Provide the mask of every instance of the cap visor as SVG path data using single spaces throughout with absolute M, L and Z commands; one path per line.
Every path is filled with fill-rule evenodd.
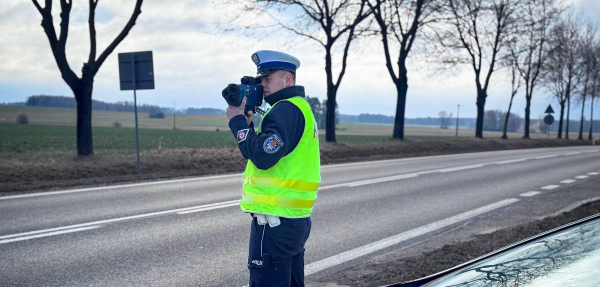
M 278 70 L 267 70 L 269 71 L 264 71 L 257 73 L 256 79 L 257 78 L 262 78 L 267 76 L 277 71 Z

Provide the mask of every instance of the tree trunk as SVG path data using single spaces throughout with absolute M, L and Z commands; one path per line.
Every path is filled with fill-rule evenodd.
M 486 91 L 485 91 L 478 86 L 477 89 L 477 110 L 476 131 L 476 135 L 474 135 L 478 138 L 483 138 L 483 123 L 484 119 L 486 95 Z
M 74 92 L 77 105 L 77 149 L 78 155 L 93 155 L 92 126 L 92 99 L 93 83 L 82 83 L 81 88 L 75 89 Z
M 563 124 L 564 115 L 565 103 L 563 102 L 561 103 L 559 103 L 561 108 L 560 115 L 559 123 L 558 132 L 557 138 L 561 139 L 562 138 Z
M 530 114 L 531 100 L 532 98 L 531 93 L 530 95 L 526 95 L 526 99 L 525 116 L 524 134 L 523 138 L 525 139 L 529 139 L 530 137 Z
M 569 139 L 569 135 L 570 117 L 570 92 L 567 96 L 567 107 L 566 124 L 565 139 Z
M 336 142 L 335 127 L 336 129 L 335 122 L 336 118 L 335 114 L 336 102 L 336 90 L 333 85 L 329 86 L 328 84 L 327 98 L 328 98 L 327 102 L 326 121 L 326 142 Z
M 502 139 L 507 139 L 507 127 L 509 119 L 510 113 L 511 110 L 514 97 L 514 94 L 513 94 L 509 103 L 508 111 L 507 111 L 504 122 Z
M 581 117 L 579 131 L 578 140 L 583 140 L 583 131 L 584 115 L 585 99 L 586 99 L 585 95 L 585 91 L 584 91 L 582 104 Z
M 592 94 L 591 104 L 590 121 L 590 125 L 589 129 L 588 140 L 592 140 L 593 134 L 593 119 L 594 101 L 594 94 Z
M 404 135 L 405 113 L 407 93 L 408 89 L 408 83 L 407 70 L 404 62 L 400 65 L 399 78 L 396 84 L 397 92 L 397 98 L 398 96 L 393 135 L 393 138 L 404 140 Z
M 335 129 L 335 116 L 336 98 L 336 94 L 337 90 L 333 82 L 332 62 L 331 45 L 326 48 L 326 64 L 325 66 L 327 82 L 327 96 L 326 119 L 326 142 L 336 142 Z

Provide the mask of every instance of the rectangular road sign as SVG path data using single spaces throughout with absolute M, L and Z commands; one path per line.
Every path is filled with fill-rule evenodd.
M 153 62 L 152 51 L 142 51 L 144 52 L 121 53 L 118 54 L 120 81 L 120 90 L 131 90 L 154 89 L 155 87 L 154 83 Z

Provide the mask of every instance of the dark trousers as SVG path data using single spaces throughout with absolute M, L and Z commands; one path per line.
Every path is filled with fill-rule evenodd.
M 249 247 L 248 267 L 250 272 L 250 276 L 249 287 L 278 286 L 304 286 L 304 246 L 309 236 L 311 228 L 311 222 L 310 217 L 297 219 L 280 218 L 281 224 L 272 228 L 268 225 L 259 225 L 256 218 L 253 218 L 251 228 Z

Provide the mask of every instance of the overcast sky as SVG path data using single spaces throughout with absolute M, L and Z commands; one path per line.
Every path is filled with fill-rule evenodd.
M 145 1 L 136 25 L 127 37 L 108 58 L 95 78 L 93 99 L 109 102 L 133 101 L 133 92 L 119 90 L 117 53 L 153 50 L 156 89 L 137 92 L 139 103 L 181 108 L 194 107 L 226 108 L 220 92 L 228 83 L 237 82 L 242 75 L 254 75 L 257 69 L 249 57 L 253 52 L 264 49 L 285 51 L 300 59 L 301 65 L 297 72 L 297 84 L 305 86 L 308 96 L 326 99 L 326 90 L 323 48 L 311 41 L 300 42 L 292 47 L 286 47 L 281 38 L 269 35 L 260 40 L 237 34 L 224 34 L 219 32 L 215 23 L 230 16 L 232 12 L 216 5 L 214 1 L 173 0 L 169 1 Z M 12 102 L 25 101 L 28 96 L 38 94 L 73 96 L 61 77 L 40 23 L 41 17 L 30 0 L 1 0 L 0 8 L 0 102 Z M 349 57 L 347 71 L 338 94 L 339 112 L 345 114 L 370 113 L 374 114 L 395 115 L 396 91 L 385 67 L 380 39 L 374 39 L 356 44 Z M 460 68 L 455 72 L 442 74 L 420 60 L 412 60 L 409 67 L 409 87 L 406 114 L 409 118 L 435 116 L 442 110 L 450 111 L 455 115 L 460 102 L 460 117 L 476 117 L 476 98 L 473 71 L 468 67 Z M 97 9 L 96 24 L 99 55 L 121 30 L 132 13 L 135 0 L 111 1 L 100 1 Z M 89 53 L 88 14 L 87 1 L 74 1 L 67 47 L 67 55 L 70 66 L 79 75 Z M 510 88 L 506 71 L 498 71 L 493 76 L 486 108 L 506 110 L 509 102 Z M 546 91 L 539 88 L 532 99 L 532 118 L 538 118 L 550 102 L 557 111 L 558 104 L 550 99 Z M 600 19 L 600 0 L 575 0 L 575 6 Z M 524 115 L 525 100 L 523 94 L 517 94 L 512 112 Z M 53 12 L 56 29 L 59 30 L 59 6 L 56 2 Z M 573 109 L 572 118 L 579 117 L 579 109 Z M 334 55 L 334 61 L 340 61 L 340 52 Z

